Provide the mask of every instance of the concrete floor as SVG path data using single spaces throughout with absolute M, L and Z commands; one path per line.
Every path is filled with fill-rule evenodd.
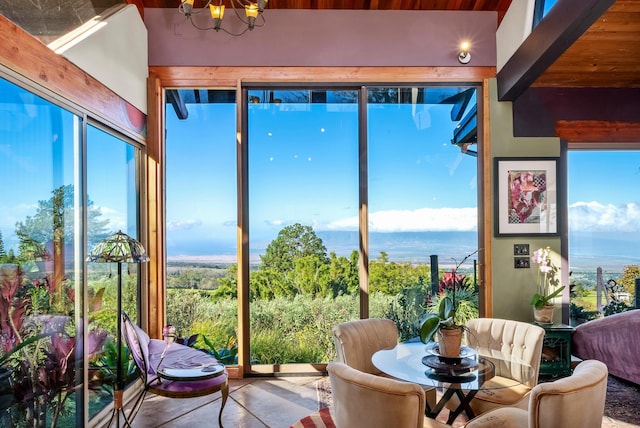
M 305 416 L 318 410 L 318 401 L 316 383 L 321 377 L 307 377 L 290 376 L 286 377 L 260 377 L 230 380 L 230 394 L 224 409 L 222 419 L 224 428 L 286 428 Z M 186 399 L 171 399 L 148 394 L 132 424 L 134 428 L 205 428 L 216 427 L 221 403 L 221 394 L 217 393 L 212 396 Z M 607 396 L 607 404 L 602 423 L 602 428 L 625 428 L 640 427 L 638 411 L 640 404 L 640 386 L 623 383 L 610 377 Z M 462 415 L 453 425 L 459 427 L 464 425 L 464 419 Z M 438 419 L 446 420 L 446 415 L 440 415 Z
M 230 393 L 223 412 L 222 420 L 224 428 L 281 428 L 286 428 L 305 416 L 318 410 L 316 382 L 320 377 L 290 377 L 247 378 L 239 380 L 235 379 L 230 380 Z M 221 403 L 221 394 L 217 393 L 206 397 L 183 399 L 171 399 L 149 394 L 141 407 L 132 424 L 133 428 L 150 428 L 154 427 L 171 428 L 206 428 L 216 427 Z

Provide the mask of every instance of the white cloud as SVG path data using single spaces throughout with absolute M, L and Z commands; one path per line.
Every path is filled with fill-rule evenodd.
M 640 230 L 640 205 L 636 203 L 629 203 L 621 205 L 603 204 L 595 201 L 590 202 L 577 202 L 569 206 L 569 220 L 570 228 L 575 231 L 608 232 L 635 232 Z
M 95 207 L 101 214 L 101 219 L 105 219 L 110 220 L 106 227 L 115 230 L 126 230 L 127 222 L 127 218 L 126 214 L 121 211 L 105 206 L 101 206 L 95 205 Z
M 396 210 L 380 211 L 369 214 L 369 228 L 371 232 L 392 232 L 415 231 L 472 231 L 477 230 L 477 208 L 425 208 L 414 210 Z M 332 222 L 326 227 L 330 230 L 358 230 L 358 217 L 352 217 Z
M 199 220 L 185 220 L 181 221 L 175 221 L 167 223 L 167 231 L 183 230 L 187 230 L 201 225 L 203 223 Z

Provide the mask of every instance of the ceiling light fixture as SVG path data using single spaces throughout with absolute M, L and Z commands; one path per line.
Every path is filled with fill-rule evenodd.
M 263 13 L 268 0 L 258 0 L 254 2 L 247 0 L 227 0 L 226 3 L 230 4 L 238 21 L 246 26 L 243 31 L 235 32 L 222 27 L 222 22 L 225 11 L 225 7 L 223 0 L 208 0 L 202 9 L 194 10 L 193 6 L 195 0 L 182 0 L 178 8 L 179 12 L 184 15 L 191 24 L 196 28 L 200 30 L 214 30 L 217 32 L 221 30 L 226 33 L 233 36 L 240 36 L 248 31 L 252 31 L 256 27 L 260 27 L 264 26 L 266 22 Z M 209 8 L 213 22 L 213 26 L 200 26 L 195 23 L 192 16 L 198 14 Z M 244 9 L 244 17 L 239 11 L 240 9 Z M 260 18 L 259 24 L 255 21 Z
M 470 46 L 469 42 L 465 41 L 460 44 L 460 51 L 458 54 L 458 59 L 460 63 L 465 64 L 469 63 L 471 59 L 471 55 L 469 51 L 470 47 Z

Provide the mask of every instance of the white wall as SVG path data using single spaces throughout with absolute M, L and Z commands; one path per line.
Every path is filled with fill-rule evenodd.
M 497 58 L 496 67 L 498 73 L 521 44 L 528 37 L 532 30 L 535 4 L 535 0 L 513 0 L 496 33 L 496 54 Z
M 147 91 L 146 82 L 148 75 L 148 37 L 146 28 L 135 5 L 118 5 L 72 32 L 49 44 L 50 48 L 63 56 L 116 93 L 145 114 L 147 110 Z

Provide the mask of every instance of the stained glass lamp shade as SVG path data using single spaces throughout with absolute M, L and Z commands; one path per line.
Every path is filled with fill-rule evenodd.
M 93 248 L 87 261 L 91 262 L 106 263 L 137 263 L 148 262 L 149 258 L 144 248 L 140 242 L 120 231 L 119 231 L 99 243 Z

